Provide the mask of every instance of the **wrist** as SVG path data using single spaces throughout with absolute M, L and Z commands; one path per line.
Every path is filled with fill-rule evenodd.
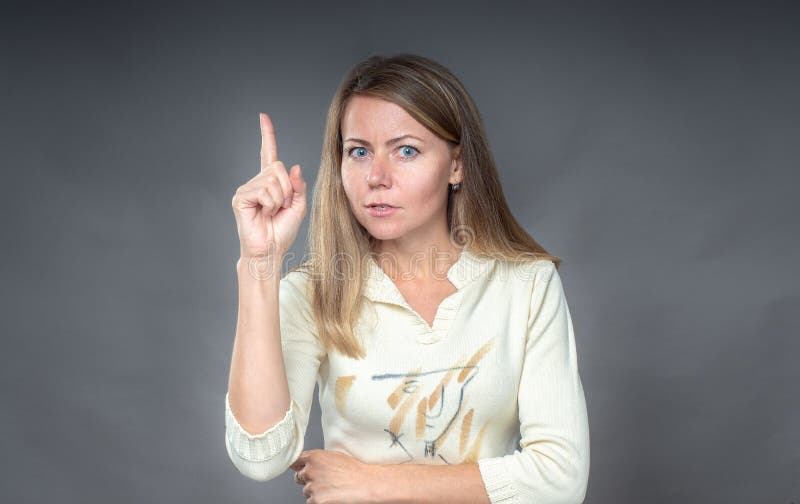
M 240 256 L 236 263 L 236 272 L 240 279 L 255 280 L 259 280 L 263 281 L 275 278 L 280 279 L 283 260 L 283 255 L 269 256 L 260 255 L 262 256 Z
M 243 246 L 240 247 L 239 263 L 245 263 L 254 261 L 263 262 L 275 262 L 281 264 L 287 252 L 274 241 L 267 244 L 266 247 L 260 247 L 253 249 Z
M 367 501 L 372 504 L 381 504 L 393 502 L 391 494 L 391 489 L 386 485 L 391 484 L 391 474 L 389 474 L 391 467 L 383 464 L 366 464 L 369 471 L 368 480 L 372 483 L 365 486 L 368 490 Z

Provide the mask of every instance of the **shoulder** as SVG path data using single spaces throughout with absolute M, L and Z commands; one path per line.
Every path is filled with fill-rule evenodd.
M 285 273 L 281 279 L 281 284 L 288 284 L 294 287 L 299 288 L 302 290 L 306 288 L 310 283 L 310 274 L 300 268 L 296 268 Z
M 547 284 L 554 275 L 557 275 L 557 268 L 554 262 L 548 259 L 534 259 L 527 261 L 496 261 L 496 277 L 501 280 L 506 281 L 519 282 L 533 288 L 537 285 Z
M 310 274 L 301 269 L 293 269 L 286 273 L 280 280 L 280 298 L 282 304 L 289 301 L 302 304 L 306 307 L 310 305 L 312 292 L 311 291 L 311 279 Z

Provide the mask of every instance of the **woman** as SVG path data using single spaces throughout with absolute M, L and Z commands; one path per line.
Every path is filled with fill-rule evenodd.
M 557 267 L 561 259 L 548 253 L 516 222 L 506 203 L 478 111 L 460 81 L 441 65 L 421 56 L 405 54 L 392 57 L 372 57 L 351 68 L 330 104 L 309 229 L 310 259 L 280 278 L 280 267 L 306 214 L 306 186 L 298 164 L 288 171 L 278 159 L 271 119 L 260 114 L 262 133 L 261 172 L 238 189 L 232 201 L 240 240 L 239 312 L 226 405 L 226 446 L 230 459 L 242 474 L 266 482 L 292 468 L 308 502 L 583 502 L 589 474 L 589 428 L 570 315 Z M 315 382 L 319 385 L 325 450 L 302 451 Z

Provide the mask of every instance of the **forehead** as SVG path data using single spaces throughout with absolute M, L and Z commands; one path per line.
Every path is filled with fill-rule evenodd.
M 365 139 L 370 136 L 375 138 L 394 137 L 399 133 L 406 134 L 413 134 L 425 138 L 430 134 L 424 126 L 417 121 L 400 106 L 392 102 L 378 98 L 361 96 L 354 96 L 348 102 L 342 118 L 342 137 L 346 138 L 351 136 Z

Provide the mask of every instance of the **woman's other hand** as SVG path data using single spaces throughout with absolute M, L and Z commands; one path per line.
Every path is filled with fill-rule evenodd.
M 366 504 L 375 502 L 376 498 L 377 488 L 380 482 L 379 471 L 381 466 L 366 464 L 340 451 L 315 449 L 302 452 L 300 456 L 290 467 L 296 473 L 294 478 L 296 483 L 303 486 L 302 494 L 307 499 L 306 503 L 355 504 Z

